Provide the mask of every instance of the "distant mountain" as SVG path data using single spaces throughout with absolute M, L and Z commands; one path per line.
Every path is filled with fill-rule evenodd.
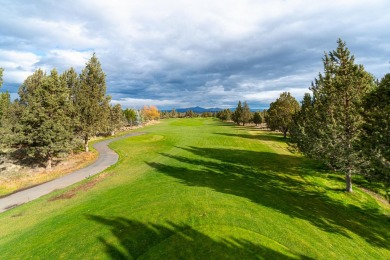
M 217 112 L 222 110 L 224 109 L 218 108 L 204 108 L 197 106 L 196 107 L 182 108 L 174 109 L 178 112 L 181 113 L 185 113 L 187 111 L 191 110 L 196 113 L 213 112 Z
M 190 110 L 191 110 L 196 113 L 212 112 L 218 112 L 223 110 L 225 109 L 219 108 L 205 108 L 197 106 L 196 107 L 182 108 L 175 109 L 176 111 L 180 113 L 184 113 Z M 250 109 L 251 112 L 261 111 L 264 109 Z M 235 108 L 229 108 L 233 113 L 235 110 Z M 164 111 L 169 112 L 172 110 L 161 110 Z

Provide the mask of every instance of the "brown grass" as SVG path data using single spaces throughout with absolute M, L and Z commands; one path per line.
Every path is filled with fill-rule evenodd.
M 47 182 L 85 167 L 95 161 L 99 153 L 95 152 L 86 152 L 70 155 L 64 159 L 63 158 L 60 162 L 58 158 L 57 164 L 53 167 L 51 171 L 46 171 L 45 168 L 39 167 L 32 168 L 28 167 L 20 168 L 15 172 L 6 175 L 0 176 L 0 197 L 25 189 L 32 186 Z
M 87 191 L 93 188 L 96 184 L 100 182 L 106 178 L 113 175 L 112 171 L 111 173 L 106 173 L 100 174 L 94 178 L 90 181 L 76 187 L 68 191 L 56 196 L 49 199 L 48 200 L 49 202 L 63 199 L 70 199 L 76 195 L 79 191 Z

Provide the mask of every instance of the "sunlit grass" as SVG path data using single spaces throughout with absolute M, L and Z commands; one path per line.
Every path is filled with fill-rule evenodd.
M 78 191 L 69 199 L 48 201 L 65 191 L 60 191 L 0 215 L 0 255 L 5 258 L 91 258 L 226 259 L 277 258 L 386 259 L 390 259 L 389 230 L 389 208 L 358 189 L 352 194 L 345 193 L 343 181 L 316 162 L 290 153 L 282 136 L 252 128 L 234 126 L 211 119 L 172 119 L 144 129 L 148 134 L 129 138 L 111 144 L 112 148 L 120 154 L 120 162 L 106 171 L 109 175 L 87 189 L 78 188 L 91 180 L 66 189 Z

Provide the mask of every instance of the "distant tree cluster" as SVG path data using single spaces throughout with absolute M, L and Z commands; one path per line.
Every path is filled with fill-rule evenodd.
M 97 58 L 94 53 L 79 76 L 72 68 L 59 75 L 55 68 L 49 74 L 39 69 L 26 79 L 19 89 L 19 99 L 11 102 L 9 93 L 0 93 L 0 132 L 2 136 L 0 143 L 4 147 L 16 147 L 24 152 L 25 156 L 46 162 L 47 169 L 51 168 L 53 158 L 62 153 L 67 153 L 77 148 L 78 140 L 83 140 L 84 151 L 88 151 L 88 145 L 90 138 L 99 134 L 113 134 L 115 130 L 121 127 L 124 121 L 121 105 L 110 106 L 110 97 L 106 95 L 106 88 L 105 75 Z
M 240 100 L 239 102 L 233 113 L 230 109 L 225 109 L 220 111 L 216 113 L 216 117 L 224 121 L 232 121 L 236 123 L 238 125 L 244 125 L 249 123 L 253 123 L 257 126 L 263 123 L 264 121 L 265 111 L 261 112 L 259 111 L 255 112 L 251 112 L 250 108 L 246 101 L 245 101 L 243 106 Z

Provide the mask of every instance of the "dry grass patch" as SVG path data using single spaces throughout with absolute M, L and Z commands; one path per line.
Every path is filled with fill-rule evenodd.
M 64 159 L 58 159 L 55 165 L 50 172 L 46 171 L 44 167 L 21 167 L 17 165 L 13 167 L 8 171 L 4 171 L 0 173 L 0 197 L 37 185 L 47 182 L 85 167 L 95 161 L 99 153 L 95 152 L 84 153 L 86 152 L 70 155 Z
M 109 172 L 111 173 L 106 173 L 100 174 L 92 179 L 92 180 L 76 187 L 66 192 L 56 196 L 49 199 L 48 200 L 49 202 L 64 199 L 70 199 L 74 197 L 78 192 L 83 191 L 87 191 L 93 188 L 96 184 L 100 182 L 106 178 L 113 175 L 115 173 Z

